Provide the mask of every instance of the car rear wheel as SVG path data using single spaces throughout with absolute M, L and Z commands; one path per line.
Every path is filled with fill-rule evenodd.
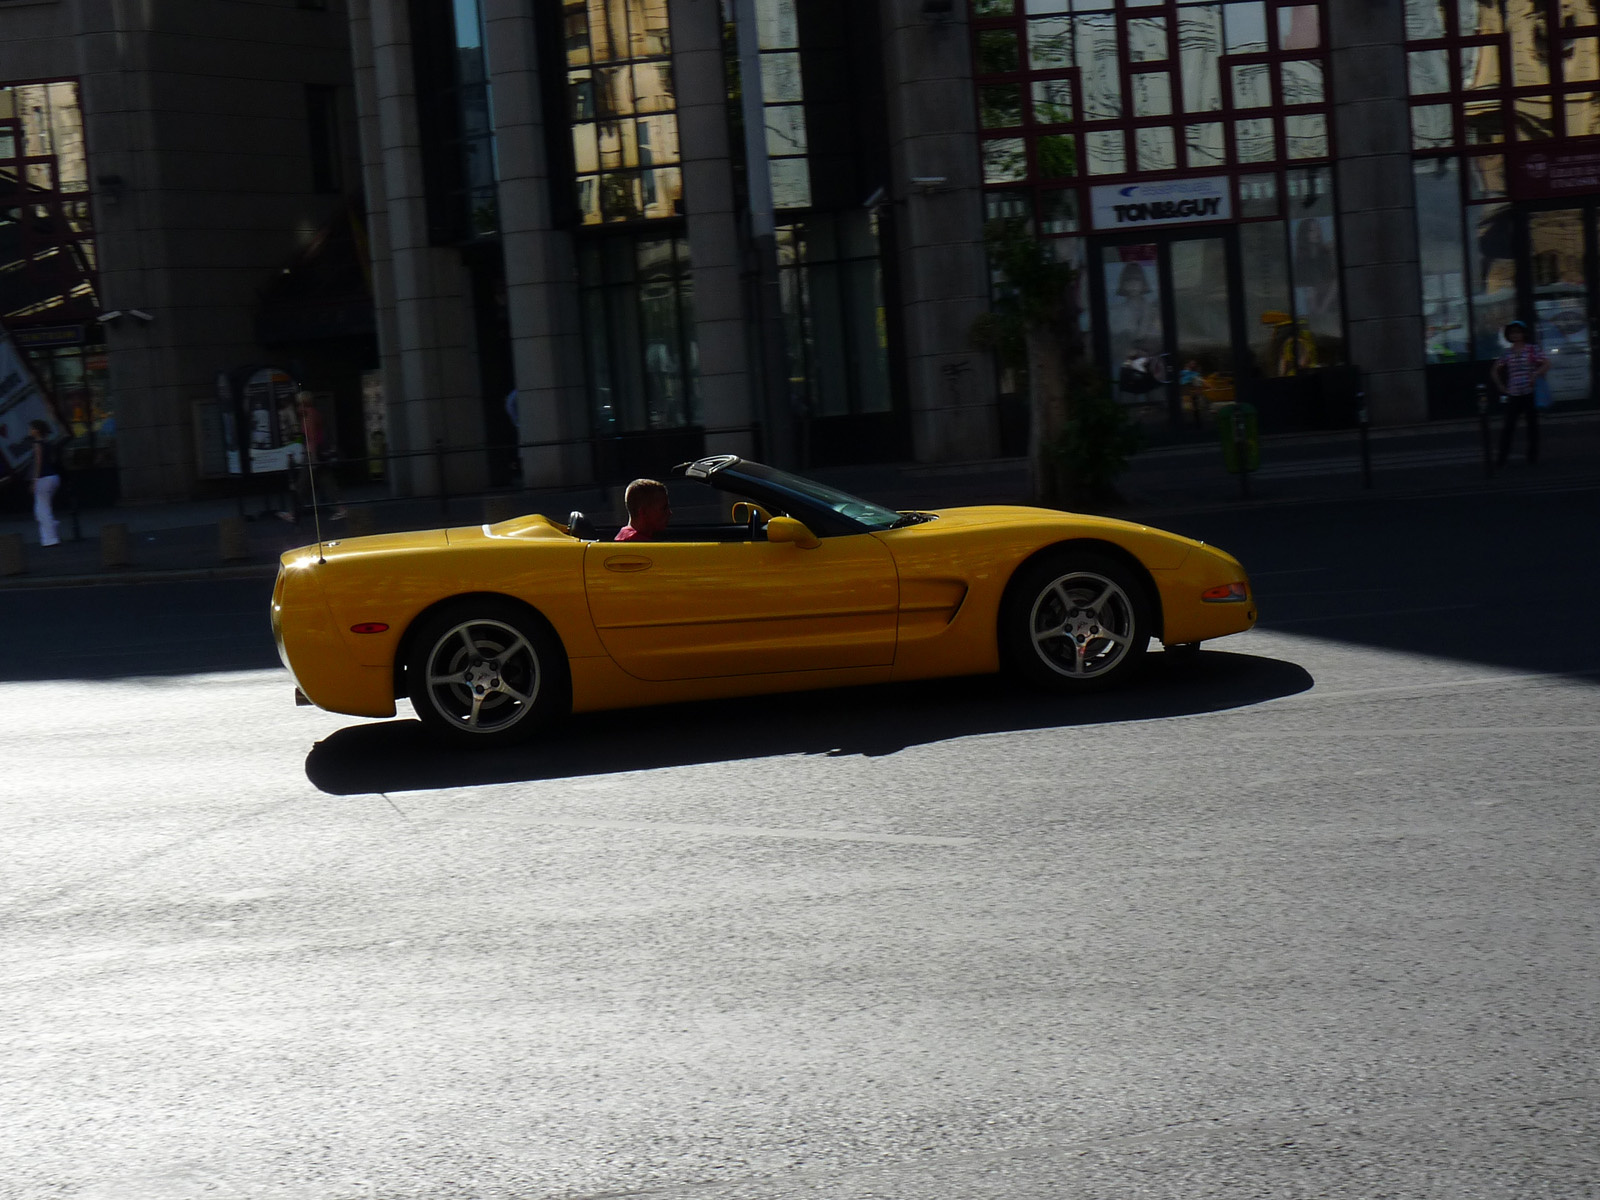
M 455 603 L 430 616 L 415 638 L 413 655 L 407 667 L 409 697 L 421 722 L 434 734 L 459 745 L 488 746 L 515 744 L 533 735 L 559 713 L 564 701 L 565 659 L 558 639 L 543 621 L 514 603 L 487 598 Z
M 1024 678 L 1042 687 L 1065 692 L 1094 690 L 1125 679 L 1135 668 L 1148 646 L 1152 622 L 1145 587 L 1132 569 L 1111 557 L 1087 552 L 1062 551 L 1028 563 L 1013 581 L 1002 614 L 1001 638 L 1008 663 Z

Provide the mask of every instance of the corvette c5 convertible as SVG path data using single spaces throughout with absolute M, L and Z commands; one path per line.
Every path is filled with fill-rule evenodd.
M 1128 677 L 1155 636 L 1171 651 L 1251 628 L 1257 611 L 1247 575 L 1234 558 L 1201 542 L 1120 520 L 1026 507 L 991 506 L 898 512 L 740 457 L 721 454 L 675 468 L 682 487 L 710 488 L 724 523 L 670 526 L 657 540 L 617 542 L 578 512 L 564 525 L 535 514 L 489 525 L 349 538 L 290 550 L 282 556 L 270 611 L 278 650 L 303 699 L 333 712 L 372 717 L 394 716 L 397 697 L 407 696 L 424 725 L 447 740 L 473 745 L 502 745 L 531 735 L 563 713 L 846 685 L 1009 671 L 1031 684 L 1063 692 L 1095 690 Z

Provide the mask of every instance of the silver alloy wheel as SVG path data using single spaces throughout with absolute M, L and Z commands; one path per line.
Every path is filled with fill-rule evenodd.
M 1038 659 L 1057 674 L 1073 679 L 1090 679 L 1109 674 L 1127 657 L 1133 645 L 1136 618 L 1133 600 L 1119 583 L 1095 571 L 1077 570 L 1060 576 L 1039 591 L 1030 610 L 1028 627 Z
M 496 619 L 480 618 L 462 621 L 448 628 L 436 639 L 425 660 L 426 697 L 435 711 L 452 727 L 466 734 L 500 734 L 532 714 L 542 680 L 538 653 L 527 637 L 513 625 Z

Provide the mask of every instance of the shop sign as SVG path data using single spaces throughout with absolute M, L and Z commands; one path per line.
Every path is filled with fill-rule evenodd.
M 80 325 L 49 327 L 12 330 L 12 338 L 18 346 L 26 350 L 37 350 L 76 346 L 84 342 L 84 327 Z
M 1555 151 L 1543 149 L 1526 149 L 1512 157 L 1509 183 L 1512 197 L 1518 200 L 1549 199 L 1600 191 L 1600 150 Z
M 1227 220 L 1232 217 L 1228 176 L 1124 185 L 1105 185 L 1091 189 L 1092 224 L 1096 230 L 1134 230 L 1148 227 Z

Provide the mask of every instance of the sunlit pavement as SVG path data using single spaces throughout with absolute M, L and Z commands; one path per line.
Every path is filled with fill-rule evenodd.
M 263 581 L 6 594 L 0 620 L 32 635 L 0 649 L 3 964 L 0 974 L 0 1197 L 667 1197 L 1572 1197 L 1593 1195 L 1600 1172 L 1596 894 L 1600 640 L 1592 624 L 1600 493 L 1418 501 L 1399 513 L 1307 505 L 1286 533 L 1237 513 L 1195 514 L 1178 525 L 1240 553 L 1258 585 L 1264 624 L 1175 670 L 1154 653 L 1144 685 L 1090 702 L 1060 702 L 983 679 L 574 719 L 551 743 L 483 758 L 437 753 L 406 719 L 367 723 L 295 707 L 265 638 Z

